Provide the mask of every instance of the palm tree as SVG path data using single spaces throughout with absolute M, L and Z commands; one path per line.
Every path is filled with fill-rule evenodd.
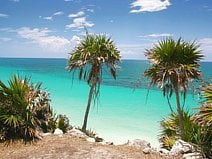
M 92 99 L 95 101 L 99 94 L 101 81 L 102 79 L 102 72 L 104 67 L 109 68 L 110 72 L 114 79 L 116 79 L 116 68 L 117 64 L 120 60 L 121 56 L 120 57 L 120 52 L 116 47 L 113 41 L 109 38 L 108 38 L 104 35 L 91 35 L 87 34 L 84 40 L 81 41 L 75 48 L 72 52 L 70 57 L 68 60 L 67 68 L 70 72 L 71 71 L 79 70 L 79 77 L 80 81 L 82 79 L 86 80 L 90 87 L 90 90 L 88 99 L 87 106 L 84 118 L 84 122 L 82 127 L 82 131 L 84 132 L 86 131 L 88 116 Z
M 169 98 L 172 96 L 173 92 L 175 93 L 177 109 L 178 114 L 179 122 L 180 135 L 182 139 L 184 138 L 183 115 L 180 100 L 180 91 L 182 94 L 185 101 L 188 85 L 192 80 L 199 80 L 201 77 L 201 73 L 199 69 L 199 65 L 198 62 L 202 59 L 203 55 L 202 55 L 198 45 L 195 41 L 191 43 L 183 41 L 180 37 L 177 41 L 171 39 L 166 39 L 161 41 L 156 45 L 152 49 L 146 50 L 145 54 L 152 63 L 152 65 L 145 71 L 144 75 L 150 78 L 150 86 L 158 85 L 163 91 L 163 95 Z

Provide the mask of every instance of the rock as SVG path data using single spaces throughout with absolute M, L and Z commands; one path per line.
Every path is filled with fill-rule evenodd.
M 190 153 L 184 154 L 182 158 L 185 159 L 201 159 L 204 157 L 200 154 L 202 153 L 196 152 L 192 153 Z
M 80 138 L 87 138 L 87 135 L 81 131 L 75 128 L 72 129 L 67 132 L 67 133 L 72 136 Z
M 61 129 L 57 128 L 56 130 L 55 128 L 54 135 L 62 136 L 63 135 L 63 131 Z
M 103 145 L 114 145 L 113 142 L 108 142 L 102 141 L 104 142 L 99 142 Z
M 173 146 L 169 154 L 173 156 L 177 156 L 181 154 L 188 153 L 194 151 L 194 147 L 190 144 L 182 140 L 177 140 Z
M 166 149 L 162 148 L 158 149 L 158 152 L 165 154 L 169 154 L 170 151 Z
M 149 154 L 151 152 L 151 148 L 147 147 L 143 149 L 143 153 L 145 154 Z
M 95 138 L 95 142 L 103 142 L 103 138 L 96 136 Z
M 105 142 L 107 146 L 108 145 L 114 145 L 114 143 L 112 142 Z
M 42 138 L 43 137 L 48 136 L 53 134 L 51 133 L 41 133 Z
M 128 146 L 132 146 L 138 148 L 151 148 L 150 143 L 144 140 L 138 139 L 134 139 L 136 140 L 128 140 L 127 144 Z
M 89 137 L 85 139 L 89 142 L 95 142 L 95 139 L 93 138 Z

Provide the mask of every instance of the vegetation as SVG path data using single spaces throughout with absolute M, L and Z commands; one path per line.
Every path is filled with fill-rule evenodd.
M 211 150 L 212 144 L 212 119 L 211 121 L 212 113 L 212 106 L 211 99 L 212 95 L 211 86 L 210 84 L 209 86 L 203 87 L 203 94 L 205 98 L 205 102 L 201 104 L 200 111 L 193 115 L 188 112 L 183 112 L 184 137 L 184 141 L 186 141 L 192 143 L 199 150 L 203 153 L 203 156 L 210 158 L 212 157 L 212 148 Z M 162 130 L 162 132 L 160 136 L 160 142 L 162 143 L 162 147 L 169 149 L 171 149 L 176 140 L 180 138 L 179 125 L 179 121 L 177 113 L 171 113 L 167 119 L 162 120 L 161 124 Z
M 75 70 L 79 70 L 79 80 L 83 79 L 87 81 L 88 85 L 90 86 L 90 90 L 88 99 L 87 106 L 84 118 L 84 122 L 82 127 L 82 131 L 86 133 L 87 122 L 92 99 L 94 99 L 94 103 L 97 98 L 98 98 L 100 90 L 100 86 L 102 79 L 102 75 L 103 67 L 106 67 L 110 72 L 110 73 L 115 80 L 116 78 L 116 68 L 117 64 L 120 60 L 120 53 L 119 51 L 112 40 L 103 35 L 96 35 L 92 34 L 92 35 L 87 34 L 84 40 L 81 41 L 75 48 L 72 52 L 70 57 L 68 60 L 67 69 L 74 72 Z
M 179 121 L 178 114 L 174 112 L 170 114 L 167 119 L 163 119 L 161 122 L 162 132 L 160 136 L 160 141 L 162 144 L 161 146 L 169 150 L 171 149 L 176 140 L 180 138 L 179 125 Z M 191 118 L 192 118 L 192 115 L 187 111 L 185 112 L 183 112 L 183 116 L 184 134 L 184 141 L 192 143 L 198 145 L 201 139 L 201 130 L 199 126 L 194 123 L 193 122 Z
M 159 87 L 163 89 L 163 95 L 169 99 L 174 92 L 176 98 L 176 102 L 179 122 L 180 136 L 183 139 L 185 139 L 185 134 L 183 122 L 183 113 L 182 106 L 180 102 L 180 92 L 182 93 L 184 101 L 185 100 L 188 87 L 189 83 L 193 80 L 200 80 L 201 76 L 198 63 L 202 58 L 203 56 L 199 50 L 199 45 L 196 44 L 196 42 L 189 43 L 184 41 L 180 38 L 177 41 L 170 39 L 163 40 L 161 41 L 151 49 L 147 50 L 145 54 L 152 64 L 145 72 L 145 76 L 149 77 L 151 82 L 150 83 L 151 86 L 157 85 Z
M 39 138 L 38 131 L 47 132 L 52 132 L 58 127 L 64 131 L 68 124 L 67 118 L 63 116 L 58 116 L 58 121 L 56 120 L 52 110 L 50 106 L 50 102 L 49 93 L 41 89 L 41 83 L 34 85 L 30 83 L 30 79 L 25 77 L 23 79 L 15 75 L 8 81 L 8 85 L 6 85 L 0 80 L 0 141 L 22 139 L 25 141 L 31 141 L 35 139 Z
M 198 125 L 201 127 L 201 132 L 202 136 L 203 136 L 201 141 L 199 144 L 203 153 L 207 156 L 207 157 L 212 158 L 212 86 L 211 84 L 202 88 L 203 94 L 204 99 L 205 97 L 205 101 L 202 103 L 200 109 L 199 107 L 199 112 L 194 116 L 193 117 L 193 121 Z
M 64 132 L 62 133 L 66 133 L 67 132 L 70 127 L 71 129 L 71 126 L 69 124 L 69 120 L 67 116 L 65 115 L 61 115 L 61 114 L 57 116 L 56 121 L 56 128 L 58 128 Z

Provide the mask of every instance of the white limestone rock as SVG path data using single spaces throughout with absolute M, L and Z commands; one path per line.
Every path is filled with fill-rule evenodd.
M 52 135 L 52 133 L 48 133 L 50 132 L 46 133 L 41 133 L 42 138 L 43 137 Z
M 151 150 L 151 148 L 147 147 L 142 150 L 144 154 L 150 154 Z
M 68 134 L 75 137 L 82 138 L 87 138 L 87 135 L 78 129 L 74 128 L 70 130 L 66 133 Z
M 128 146 L 132 146 L 138 148 L 151 148 L 151 147 L 150 143 L 145 140 L 140 139 L 136 139 L 134 140 L 128 140 L 127 144 Z
M 90 142 L 94 143 L 95 141 L 95 139 L 90 137 L 89 137 L 85 139 L 89 142 Z
M 63 131 L 61 129 L 57 128 L 56 130 L 55 128 L 54 135 L 62 136 L 63 135 Z
M 163 154 L 169 154 L 170 151 L 166 149 L 162 148 L 158 149 L 157 151 Z
M 181 154 L 189 153 L 194 151 L 194 147 L 190 144 L 184 141 L 179 139 L 179 140 L 176 141 L 171 150 L 169 154 L 173 156 L 177 156 Z
M 197 152 L 192 152 L 194 153 L 190 153 L 184 154 L 182 158 L 185 159 L 203 159 L 203 155 L 202 157 L 201 153 Z

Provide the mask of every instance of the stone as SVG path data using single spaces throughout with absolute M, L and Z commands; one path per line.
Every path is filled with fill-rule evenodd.
M 93 142 L 94 144 L 95 140 L 96 139 L 89 137 L 85 139 L 89 142 Z
M 203 159 L 203 157 L 201 153 L 197 152 L 192 152 L 194 153 L 190 153 L 184 154 L 182 158 L 185 159 Z
M 151 152 L 151 148 L 147 147 L 143 149 L 143 153 L 145 154 L 149 154 Z
M 56 130 L 55 128 L 54 135 L 62 136 L 63 135 L 63 131 L 61 129 L 57 128 Z
M 179 140 L 176 141 L 171 150 L 169 154 L 173 156 L 177 156 L 181 154 L 189 153 L 194 151 L 194 147 L 190 144 L 184 141 L 179 139 Z
M 49 133 L 41 133 L 42 138 L 43 137 L 48 136 L 53 134 L 51 133 L 47 132 Z
M 158 152 L 165 154 L 169 154 L 170 151 L 166 149 L 162 148 L 158 149 Z
M 127 144 L 128 146 L 132 146 L 138 148 L 151 148 L 151 147 L 150 143 L 145 140 L 140 139 L 136 139 L 134 140 L 128 140 Z
M 103 138 L 96 136 L 95 138 L 95 142 L 103 142 Z
M 72 136 L 80 138 L 87 138 L 87 135 L 81 131 L 75 128 L 72 129 L 67 132 L 67 133 Z

